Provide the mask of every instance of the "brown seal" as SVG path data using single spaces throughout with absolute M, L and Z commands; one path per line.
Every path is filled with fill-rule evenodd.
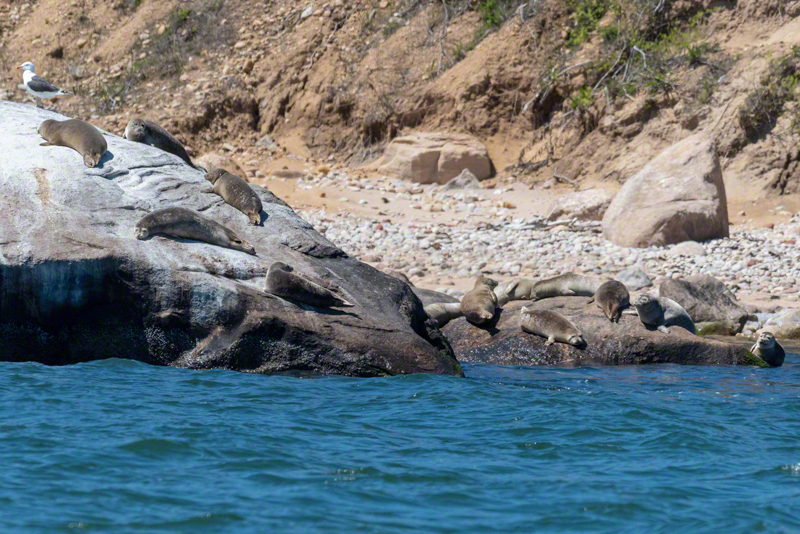
M 175 155 L 184 161 L 190 166 L 195 167 L 184 147 L 178 140 L 163 128 L 154 122 L 138 118 L 131 119 L 126 127 L 123 137 L 130 141 L 141 143 L 158 148 L 168 153 Z
M 550 345 L 556 342 L 566 343 L 578 347 L 584 347 L 586 343 L 577 327 L 568 319 L 559 313 L 554 311 L 546 310 L 532 310 L 526 307 L 521 307 L 520 323 L 521 329 L 525 332 L 538 335 L 547 338 L 546 345 Z
M 593 297 L 601 282 L 594 278 L 567 272 L 566 274 L 537 282 L 533 287 L 530 293 L 530 299 L 536 300 L 561 296 L 580 296 Z
M 751 347 L 750 352 L 759 357 L 772 367 L 780 367 L 784 363 L 785 357 L 785 351 L 775 338 L 773 333 L 766 331 L 760 333 L 755 344 Z
M 70 119 L 65 121 L 47 120 L 40 125 L 38 132 L 47 142 L 40 146 L 62 146 L 72 148 L 82 155 L 84 163 L 89 168 L 95 167 L 107 150 L 107 142 L 99 129 L 87 122 L 77 119 Z
M 249 254 L 256 254 L 255 248 L 248 242 L 242 239 L 238 235 L 228 228 L 191 210 L 178 207 L 173 207 L 154 211 L 142 218 L 136 225 L 134 232 L 136 238 L 142 240 L 157 234 L 180 238 L 190 239 L 245 252 Z
M 436 303 L 424 307 L 424 310 L 429 317 L 435 321 L 440 328 L 444 326 L 452 320 L 463 316 L 461 303 Z
M 493 289 L 497 286 L 498 282 L 482 276 L 477 278 L 473 289 L 463 296 L 461 303 L 461 307 L 463 314 L 469 322 L 476 325 L 480 325 L 489 322 L 494 318 L 498 301 Z
M 275 262 L 270 267 L 266 276 L 266 291 L 275 295 L 297 301 L 317 307 L 349 306 L 353 305 L 335 294 L 330 290 L 294 272 L 292 267 L 282 262 Z
M 223 198 L 225 202 L 248 216 L 252 225 L 258 225 L 261 221 L 262 201 L 245 180 L 238 176 L 230 173 L 224 169 L 215 169 L 204 176 L 212 185 L 214 189 L 206 191 L 215 193 Z
M 630 295 L 625 285 L 615 280 L 610 280 L 605 282 L 600 286 L 592 299 L 588 303 L 595 301 L 610 321 L 618 323 L 623 310 L 630 307 Z

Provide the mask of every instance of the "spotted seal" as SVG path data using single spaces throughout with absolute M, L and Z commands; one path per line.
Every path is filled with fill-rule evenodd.
M 39 126 L 38 133 L 47 141 L 39 146 L 62 146 L 72 148 L 83 156 L 84 165 L 90 168 L 96 167 L 108 148 L 106 140 L 100 130 L 88 122 L 77 119 L 71 119 L 63 121 L 46 120 Z
M 541 336 L 547 338 L 546 345 L 550 345 L 556 342 L 566 343 L 578 347 L 584 347 L 586 343 L 579 329 L 568 319 L 561 314 L 557 312 L 549 310 L 533 310 L 522 306 L 520 314 L 520 323 L 521 329 L 525 332 Z
M 219 223 L 188 209 L 177 207 L 172 207 L 154 211 L 144 217 L 136 224 L 134 232 L 136 238 L 142 240 L 157 234 L 200 241 L 219 246 L 245 252 L 252 255 L 256 254 L 255 248 L 248 242 L 239 237 L 236 233 Z
M 772 367 L 779 367 L 783 365 L 785 358 L 785 351 L 782 346 L 778 343 L 773 333 L 768 331 L 764 331 L 760 333 L 755 344 L 750 348 L 750 352 L 759 357 Z
M 630 307 L 630 295 L 625 285 L 615 280 L 610 280 L 601 284 L 594 296 L 590 299 L 589 303 L 596 302 L 598 306 L 612 323 L 618 323 L 623 310 Z
M 601 283 L 598 279 L 572 273 L 566 273 L 566 274 L 537 282 L 533 287 L 530 294 L 531 300 L 536 300 L 561 296 L 578 296 L 593 297 Z
M 123 137 L 130 141 L 144 144 L 158 148 L 165 152 L 175 155 L 191 166 L 195 167 L 183 145 L 173 136 L 163 128 L 154 122 L 142 119 L 137 117 L 130 120 L 124 132 Z
M 269 267 L 266 277 L 266 291 L 275 295 L 297 301 L 317 307 L 352 307 L 352 304 L 338 296 L 332 291 L 296 273 L 292 267 L 282 262 L 275 262 Z
M 243 213 L 247 215 L 252 225 L 259 225 L 261 221 L 262 202 L 258 196 L 244 179 L 225 170 L 218 168 L 206 174 L 205 179 L 211 183 L 213 188 L 205 192 L 214 192 L 223 198 L 225 202 Z
M 497 297 L 493 291 L 497 285 L 496 281 L 482 276 L 477 278 L 472 290 L 465 294 L 461 301 L 461 307 L 463 314 L 469 322 L 476 325 L 480 325 L 489 322 L 494 318 L 498 301 Z
M 461 303 L 436 303 L 424 307 L 424 310 L 429 317 L 437 322 L 439 327 L 443 327 L 452 320 L 463 316 Z
M 665 297 L 659 297 L 646 293 L 638 296 L 634 301 L 633 304 L 640 319 L 645 326 L 656 327 L 660 332 L 669 333 L 668 326 L 679 326 L 696 335 L 697 333 L 695 325 L 692 319 L 683 307 L 673 300 Z

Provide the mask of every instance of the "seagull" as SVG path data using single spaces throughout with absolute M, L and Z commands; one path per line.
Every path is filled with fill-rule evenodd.
M 23 79 L 26 90 L 36 98 L 36 106 L 43 109 L 41 99 L 49 99 L 61 95 L 70 95 L 71 93 L 60 89 L 54 86 L 50 83 L 34 73 L 34 64 L 30 62 L 26 62 L 16 68 L 23 70 Z

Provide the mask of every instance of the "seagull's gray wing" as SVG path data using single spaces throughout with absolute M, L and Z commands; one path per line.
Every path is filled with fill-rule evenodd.
M 38 76 L 34 75 L 31 80 L 27 85 L 32 91 L 42 93 L 56 93 L 61 90 L 50 83 L 42 78 Z

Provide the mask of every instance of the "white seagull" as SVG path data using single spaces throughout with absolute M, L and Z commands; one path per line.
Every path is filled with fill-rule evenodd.
M 23 79 L 26 90 L 36 98 L 36 106 L 43 109 L 41 99 L 49 99 L 61 95 L 71 95 L 72 93 L 59 89 L 34 73 L 34 64 L 30 62 L 26 62 L 16 68 L 23 70 Z

